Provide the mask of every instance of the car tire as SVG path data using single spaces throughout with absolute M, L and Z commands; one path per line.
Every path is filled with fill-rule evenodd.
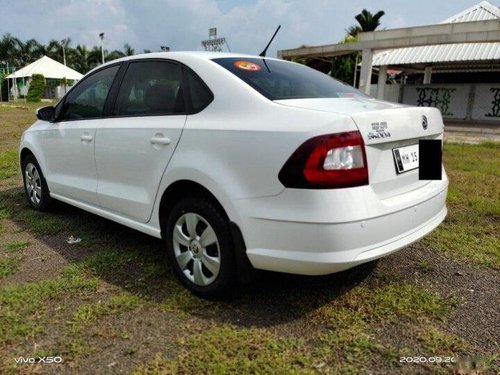
M 167 251 L 176 274 L 180 280 L 190 291 L 204 298 L 214 298 L 228 296 L 235 288 L 235 270 L 236 266 L 233 249 L 233 241 L 228 220 L 220 207 L 211 200 L 202 196 L 184 198 L 175 205 L 169 214 L 165 228 L 165 238 Z
M 22 162 L 23 183 L 26 196 L 31 207 L 40 211 L 46 211 L 52 203 L 52 199 L 44 176 L 36 159 L 33 155 L 28 155 Z

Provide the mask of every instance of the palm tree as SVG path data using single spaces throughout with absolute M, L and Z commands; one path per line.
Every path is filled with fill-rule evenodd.
M 127 43 L 125 43 L 124 46 L 124 52 L 125 56 L 130 56 L 135 54 L 135 50 Z
M 356 38 L 357 36 L 362 30 L 360 26 L 356 25 L 353 25 L 346 29 L 345 30 L 347 36 Z
M 61 43 L 58 41 L 53 39 L 48 42 L 45 48 L 45 54 L 49 57 L 53 59 L 62 63 L 63 61 L 63 56 Z
M 76 70 L 81 73 L 84 74 L 90 70 L 89 59 L 89 53 L 85 45 L 77 45 L 77 46 L 73 51 L 73 65 L 75 69 Z
M 346 43 L 357 41 L 359 32 L 367 32 L 374 31 L 380 24 L 380 19 L 386 13 L 381 10 L 374 14 L 365 9 L 363 9 L 360 14 L 356 15 L 355 18 L 359 25 L 353 25 L 345 30 L 347 35 L 343 42 Z M 336 77 L 340 77 L 345 81 L 349 83 L 353 83 L 353 78 L 344 79 L 349 76 L 348 71 L 352 71 L 356 68 L 359 56 L 358 52 L 348 55 L 332 59 L 332 67 L 331 74 Z
M 2 38 L 0 41 L 0 61 L 3 61 L 11 66 L 16 64 L 16 58 L 19 44 L 20 40 L 12 36 L 11 34 L 7 33 Z
M 17 60 L 19 66 L 23 66 L 23 65 L 31 63 L 41 57 L 40 52 L 41 47 L 39 43 L 34 39 L 28 40 L 24 43 L 18 39 L 16 41 L 17 46 L 16 51 L 16 55 L 15 59 Z
M 94 46 L 88 53 L 88 59 L 89 69 L 91 69 L 101 64 L 102 62 L 102 57 L 101 48 L 98 46 Z
M 374 14 L 373 14 L 365 9 L 363 9 L 361 13 L 355 16 L 356 21 L 358 22 L 362 32 L 366 32 L 373 31 L 380 25 L 380 21 L 381 17 L 386 13 L 381 10 Z
M 106 61 L 109 61 L 117 59 L 125 56 L 125 55 L 122 51 L 116 50 L 114 50 L 110 52 L 105 51 Z

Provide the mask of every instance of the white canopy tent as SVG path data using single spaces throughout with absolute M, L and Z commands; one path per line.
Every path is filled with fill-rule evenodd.
M 44 56 L 39 59 L 21 69 L 20 69 L 9 75 L 5 78 L 11 79 L 18 78 L 25 78 L 30 77 L 34 74 L 42 74 L 46 78 L 61 79 L 65 78 L 69 80 L 77 80 L 82 79 L 83 75 L 76 71 L 46 56 Z
M 75 81 L 80 80 L 83 76 L 82 74 L 50 58 L 46 56 L 44 56 L 34 62 L 10 74 L 5 78 L 12 80 L 12 93 L 15 98 L 20 94 L 16 83 L 17 79 L 23 79 L 26 83 L 21 91 L 21 95 L 26 95 L 29 82 L 34 74 L 41 74 L 47 79 L 63 79 Z M 53 96 L 58 97 L 60 96 L 60 89 L 53 93 Z

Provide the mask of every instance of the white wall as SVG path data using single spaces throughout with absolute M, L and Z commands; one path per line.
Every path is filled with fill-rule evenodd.
M 399 98 L 401 85 L 397 84 L 386 84 L 384 90 L 384 96 L 383 100 L 397 103 L 399 102 Z M 377 89 L 378 85 L 376 84 L 372 84 L 370 88 L 370 96 L 374 98 L 377 98 Z
M 483 84 L 477 84 L 475 88 L 474 99 L 475 104 L 472 108 L 471 118 L 477 120 L 495 120 L 500 121 L 500 84 L 493 85 Z
M 431 84 L 429 85 L 405 85 L 403 89 L 403 103 L 411 105 L 424 106 L 430 106 L 439 108 L 444 118 L 448 119 L 465 120 L 476 120 L 498 122 L 500 125 L 500 84 Z

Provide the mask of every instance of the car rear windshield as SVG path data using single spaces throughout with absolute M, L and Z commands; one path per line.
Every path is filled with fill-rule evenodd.
M 359 91 L 348 85 L 336 80 L 329 76 L 304 65 L 276 60 L 252 58 L 217 58 L 212 60 L 224 67 L 270 100 L 309 98 L 335 98 L 359 96 L 366 96 Z

